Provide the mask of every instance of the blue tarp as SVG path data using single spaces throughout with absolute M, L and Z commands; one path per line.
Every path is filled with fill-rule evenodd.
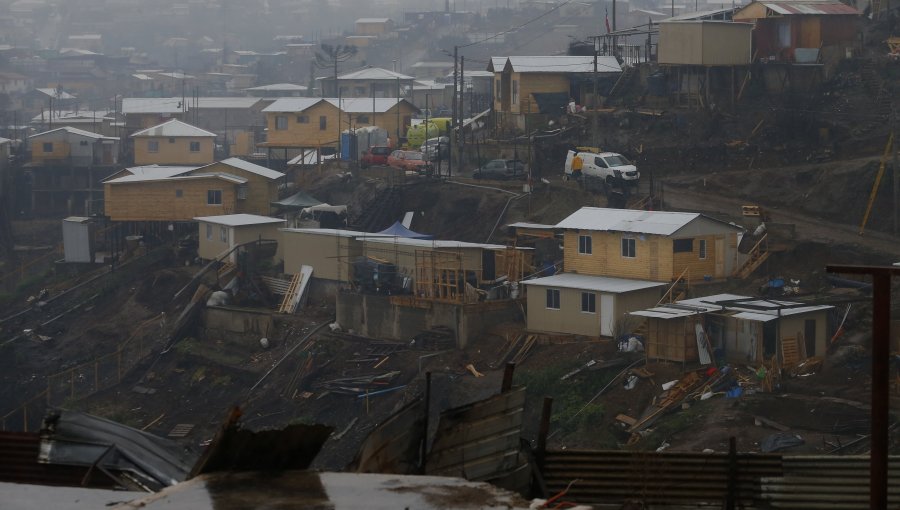
M 405 227 L 398 221 L 384 230 L 376 233 L 387 235 L 406 238 L 417 239 L 433 239 L 433 236 L 425 234 L 421 234 L 413 231 Z

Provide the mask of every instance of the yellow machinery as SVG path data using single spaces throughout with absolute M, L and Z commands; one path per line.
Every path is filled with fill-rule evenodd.
M 863 235 L 868 220 L 882 179 L 885 172 L 887 159 L 891 152 L 893 141 L 893 132 L 889 137 L 889 138 L 885 148 L 872 190 L 870 196 L 865 213 L 860 226 L 859 235 Z

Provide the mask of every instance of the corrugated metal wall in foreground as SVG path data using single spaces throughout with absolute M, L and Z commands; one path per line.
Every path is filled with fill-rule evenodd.
M 578 503 L 600 505 L 620 505 L 628 501 L 641 501 L 653 508 L 722 505 L 727 497 L 730 466 L 729 455 L 725 453 L 704 454 L 684 452 L 570 451 L 547 451 L 541 469 L 550 496 L 562 492 L 570 482 L 575 481 L 563 499 Z M 867 509 L 869 500 L 869 458 L 865 456 L 811 456 L 743 453 L 736 455 L 734 473 L 737 508 L 766 509 Z M 900 505 L 900 457 L 890 457 L 889 499 L 892 505 Z
M 550 496 L 563 491 L 570 482 L 577 479 L 564 499 L 580 503 L 623 503 L 631 500 L 672 505 L 690 505 L 704 503 L 722 503 L 726 498 L 728 486 L 729 459 L 727 454 L 633 452 L 624 451 L 547 451 L 542 471 Z M 736 489 L 739 504 L 751 505 L 759 489 L 759 480 L 763 477 L 782 476 L 782 461 L 779 455 L 737 454 L 736 459 Z

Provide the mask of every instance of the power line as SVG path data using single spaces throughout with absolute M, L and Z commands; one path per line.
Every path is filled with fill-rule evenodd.
M 470 47 L 479 44 L 495 39 L 503 35 L 513 32 L 541 19 L 573 1 L 574 0 L 566 0 L 548 10 L 536 17 L 522 24 L 498 33 L 490 37 L 464 45 L 458 46 L 459 49 Z

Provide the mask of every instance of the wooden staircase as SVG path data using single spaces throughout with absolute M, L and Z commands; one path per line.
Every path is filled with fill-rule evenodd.
M 735 277 L 743 279 L 748 277 L 761 265 L 767 260 L 770 255 L 768 247 L 768 234 L 764 234 L 749 252 L 749 257 L 742 267 L 738 268 L 734 274 Z
M 617 96 L 623 93 L 628 84 L 630 84 L 637 72 L 637 69 L 634 65 L 625 67 L 610 91 L 605 102 L 607 104 Z
M 237 266 L 229 260 L 224 260 L 226 261 L 222 261 L 217 271 L 217 275 L 218 279 L 223 279 L 231 273 L 237 269 Z
M 686 267 L 682 272 L 672 283 L 665 294 L 660 299 L 655 306 L 659 306 L 666 303 L 672 303 L 682 299 L 686 298 L 690 288 L 690 274 L 689 267 Z
M 279 313 L 293 313 L 293 302 L 302 280 L 302 273 L 295 273 L 284 296 L 283 300 L 279 308 Z

